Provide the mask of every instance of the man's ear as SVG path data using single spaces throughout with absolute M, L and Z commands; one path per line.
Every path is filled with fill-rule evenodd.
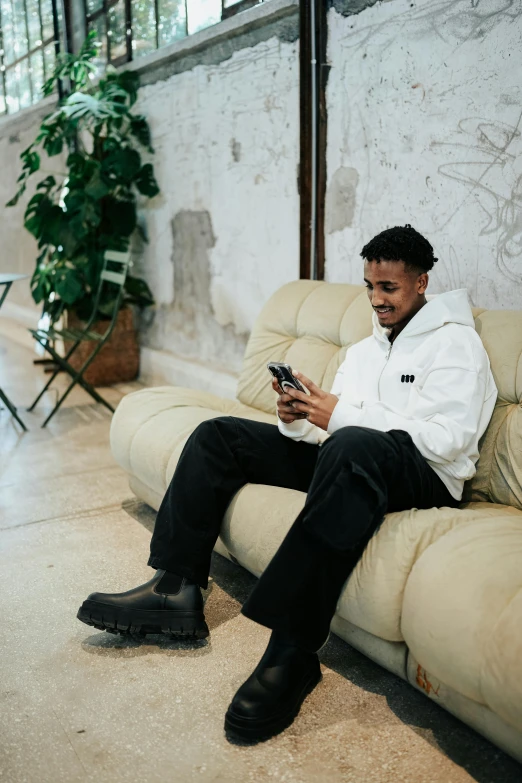
M 425 293 L 428 286 L 429 278 L 428 273 L 423 273 L 419 275 L 417 283 L 417 292 L 420 296 Z

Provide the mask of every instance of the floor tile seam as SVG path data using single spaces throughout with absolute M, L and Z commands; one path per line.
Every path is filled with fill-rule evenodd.
M 98 472 L 121 471 L 123 474 L 122 468 L 117 464 L 107 466 L 97 467 L 90 469 L 81 470 L 71 473 L 65 473 L 50 477 L 42 477 L 31 484 L 36 487 L 43 482 L 49 482 L 57 479 L 73 477 L 90 474 Z M 18 482 L 16 481 L 9 484 L 4 484 L 0 483 L 0 490 L 18 486 L 26 482 Z
M 59 715 L 52 705 L 50 705 L 52 713 L 57 723 L 60 727 L 64 735 L 79 763 L 87 779 L 88 771 L 78 752 L 73 743 L 68 731 L 63 724 L 61 720 Z
M 5 527 L 0 527 L 0 533 L 18 529 L 29 526 L 40 524 L 68 521 L 85 518 L 87 519 L 103 512 L 112 513 L 123 509 L 121 503 L 115 503 L 83 510 L 73 514 L 45 518 Z

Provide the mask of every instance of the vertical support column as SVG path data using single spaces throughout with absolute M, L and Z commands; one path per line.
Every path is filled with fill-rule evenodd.
M 79 52 L 87 34 L 86 17 L 86 9 L 85 0 L 64 0 L 64 12 L 65 24 L 68 40 L 67 50 L 74 53 Z
M 317 160 L 317 279 L 323 280 L 325 275 L 325 207 L 327 172 L 327 114 L 326 93 L 329 74 L 331 66 L 327 62 L 328 30 L 327 20 L 328 14 L 328 4 L 323 0 L 316 0 L 317 50 L 318 58 L 318 124 L 317 141 L 318 145 Z
M 132 15 L 131 0 L 125 0 L 125 8 L 126 30 L 126 50 L 127 62 L 132 61 L 133 57 L 132 40 L 133 36 L 132 25 Z
M 327 128 L 326 93 L 329 70 L 326 60 L 327 36 L 327 3 L 322 0 L 300 0 L 300 159 L 299 182 L 300 206 L 300 277 L 307 279 L 324 279 L 325 253 L 324 228 L 324 212 L 326 185 L 326 150 Z
M 6 97 L 6 80 L 5 75 L 4 54 L 3 31 L 2 24 L 1 7 L 0 9 L 0 77 L 2 84 L 2 92 L 4 100 L 5 110 L 5 114 L 9 113 L 8 112 Z

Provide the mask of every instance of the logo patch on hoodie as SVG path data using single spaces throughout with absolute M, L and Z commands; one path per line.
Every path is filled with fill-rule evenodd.
M 413 375 L 404 375 L 404 373 L 401 377 L 401 382 L 404 383 L 413 383 L 415 379 L 415 376 Z

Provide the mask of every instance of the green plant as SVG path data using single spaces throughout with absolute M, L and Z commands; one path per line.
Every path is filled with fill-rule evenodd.
M 139 75 L 130 71 L 115 72 L 111 67 L 95 86 L 90 86 L 90 80 L 96 69 L 93 59 L 96 55 L 95 33 L 91 31 L 78 55 L 61 55 L 53 74 L 44 86 L 44 94 L 50 95 L 58 79 L 70 80 L 71 90 L 54 112 L 44 118 L 35 141 L 21 153 L 22 172 L 18 180 L 20 190 L 6 206 L 14 206 L 26 189 L 28 179 L 41 168 L 40 147 L 52 158 L 67 151 L 66 172 L 58 176 L 48 175 L 37 184 L 35 193 L 28 203 L 24 217 L 25 228 L 37 239 L 39 251 L 31 284 L 32 296 L 54 323 L 63 310 L 73 311 L 82 319 L 88 318 L 92 311 L 105 249 L 126 251 L 135 232 L 146 238 L 137 221 L 137 193 L 151 198 L 160 193 L 151 163 L 142 163 L 139 148 L 153 153 L 149 127 L 145 117 L 132 112 L 139 86 Z M 140 278 L 127 276 L 123 302 L 146 306 L 154 301 L 148 285 Z M 103 317 L 113 310 L 109 292 L 99 305 L 98 317 Z

